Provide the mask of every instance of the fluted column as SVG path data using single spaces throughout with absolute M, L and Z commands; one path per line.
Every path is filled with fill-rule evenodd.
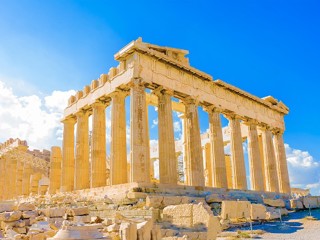
M 177 184 L 177 163 L 175 151 L 175 145 L 173 123 L 172 114 L 172 110 L 171 97 L 170 92 L 164 90 L 158 91 L 156 89 L 154 93 L 158 96 L 158 121 L 159 153 L 159 165 L 160 179 L 160 183 Z
M 93 110 L 92 119 L 93 126 L 92 127 L 91 161 L 92 159 L 91 166 L 91 188 L 105 186 L 106 184 L 106 126 L 106 119 L 105 112 L 106 104 L 101 102 L 97 102 L 92 105 Z
M 225 155 L 226 170 L 226 174 L 227 178 L 228 189 L 233 189 L 233 177 L 232 168 L 231 155 Z
M 210 143 L 206 143 L 203 147 L 203 154 L 205 161 L 205 185 L 211 187 L 213 187 L 213 183 L 212 182 L 213 178 L 212 171 L 213 167 L 212 166 L 211 147 L 211 145 Z
M 279 184 L 277 171 L 277 167 L 275 158 L 274 145 L 273 147 L 272 133 L 268 127 L 263 127 L 262 130 L 262 137 L 264 154 L 265 168 L 265 174 L 267 186 L 267 191 L 274 192 L 279 192 Z
M 130 91 L 130 118 L 131 150 L 131 165 L 130 182 L 150 182 L 150 156 L 149 143 L 147 122 L 146 105 L 146 97 L 145 88 L 143 84 L 140 79 L 133 79 Z
M 23 170 L 23 162 L 20 160 L 17 161 L 16 176 L 16 196 L 18 196 L 22 195 L 22 190 L 23 184 L 22 186 Z
M 233 115 L 228 115 L 227 117 L 229 120 L 229 124 L 231 132 L 231 156 L 233 175 L 233 187 L 236 189 L 246 190 L 247 188 L 246 174 L 244 156 L 242 142 L 242 137 L 241 133 L 240 120 L 237 116 Z
M 281 193 L 288 193 L 288 195 L 291 191 L 289 177 L 287 163 L 285 148 L 283 138 L 283 132 L 281 131 L 276 131 L 273 139 L 274 143 L 275 153 L 277 165 L 279 184 L 279 189 Z
M 76 115 L 77 119 L 76 146 L 75 169 L 75 190 L 85 189 L 90 187 L 89 174 L 89 138 L 88 112 L 84 110 L 80 110 Z
M 6 177 L 5 186 L 5 193 L 6 199 L 12 199 L 16 197 L 16 182 L 17 170 L 16 172 L 17 164 L 17 159 L 16 159 L 12 157 L 8 157 L 6 161 L 6 169 L 5 173 Z
M 52 146 L 54 147 L 51 147 L 50 166 L 50 174 L 49 178 L 50 178 L 49 192 L 50 194 L 54 194 L 60 189 L 61 183 L 61 166 L 62 156 L 60 147 L 56 146 Z
M 183 159 L 184 177 L 184 184 L 189 185 L 190 185 L 189 183 L 190 175 L 189 177 L 190 171 L 190 169 L 188 157 L 187 143 L 187 133 L 186 135 L 187 127 L 185 114 L 180 114 L 179 117 L 181 119 L 182 123 L 182 145 Z
M 111 162 L 110 160 L 111 168 L 111 185 L 126 183 L 128 182 L 127 173 L 127 159 L 126 136 L 126 119 L 125 104 L 125 100 L 127 93 L 123 91 L 116 91 L 111 96 L 112 100 L 111 117 Z
M 4 174 L 6 170 L 6 161 L 4 157 L 0 157 L 0 201 L 3 200 L 4 200 L 4 191 L 5 189 L 4 190 L 5 182 L 5 174 Z
M 187 148 L 188 152 L 187 153 L 189 157 L 188 158 L 190 169 L 189 175 L 190 177 L 188 184 L 194 186 L 204 186 L 205 184 L 204 174 L 203 161 L 201 142 L 200 130 L 198 114 L 198 107 L 195 100 L 191 99 L 185 99 L 186 123 L 186 140 Z
M 38 194 L 39 190 L 39 180 L 41 179 L 42 175 L 40 172 L 36 172 L 32 174 L 30 178 L 30 192 L 33 196 L 34 195 Z
M 67 118 L 62 121 L 64 125 L 63 136 L 63 154 L 62 163 L 61 184 L 61 190 L 62 192 L 75 190 L 74 189 L 74 175 L 75 171 L 74 168 L 75 164 L 74 153 L 74 131 L 75 119 L 73 118 Z
M 32 172 L 33 172 L 31 166 L 25 162 L 24 164 L 23 171 L 22 186 L 23 186 L 22 190 L 22 194 L 25 196 L 28 196 L 30 193 L 30 180 Z M 60 179 L 59 181 L 61 181 Z
M 249 158 L 250 172 L 251 184 L 252 190 L 260 191 L 264 191 L 264 182 L 262 172 L 262 162 L 260 156 L 259 142 L 257 130 L 257 126 L 256 124 L 252 122 L 247 122 L 248 128 L 248 152 Z
M 259 136 L 258 134 L 259 148 L 260 156 L 261 160 L 262 170 L 262 174 L 264 190 L 266 191 L 267 189 L 267 183 L 265 173 L 266 175 L 265 166 L 264 154 L 263 147 L 262 134 L 260 134 Z
M 212 107 L 204 109 L 208 112 L 209 120 L 209 135 L 211 146 L 211 157 L 212 175 L 212 179 L 213 187 L 223 188 L 227 188 L 228 186 L 227 182 L 226 167 L 224 149 L 222 130 L 220 115 L 220 112 L 216 109 Z

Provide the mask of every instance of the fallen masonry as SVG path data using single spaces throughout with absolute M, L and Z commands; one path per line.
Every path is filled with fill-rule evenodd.
M 300 204 L 297 209 L 288 195 L 278 193 L 216 189 L 205 187 L 200 190 L 196 187 L 188 186 L 178 186 L 163 184 L 147 184 L 131 183 L 122 185 L 101 187 L 90 190 L 80 190 L 64 193 L 37 195 L 19 198 L 15 201 L 0 202 L 0 217 L 1 235 L 13 239 L 130 239 L 174 239 L 178 238 L 191 239 L 215 239 L 220 232 L 233 226 L 249 222 L 260 222 L 278 220 L 280 216 L 288 214 L 288 210 L 300 209 Z M 301 199 L 295 199 L 295 203 L 300 202 L 318 202 L 316 207 L 320 207 L 320 198 L 312 197 L 305 197 Z M 308 209 L 308 205 L 303 205 L 303 209 Z

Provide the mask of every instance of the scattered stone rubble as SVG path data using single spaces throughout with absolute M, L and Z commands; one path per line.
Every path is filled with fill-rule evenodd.
M 277 195 L 273 193 L 262 195 L 258 193 L 239 191 L 217 191 L 213 193 L 207 192 L 205 188 L 200 190 L 195 187 L 181 187 L 176 189 L 174 194 L 173 188 L 164 188 L 160 186 L 136 187 L 130 185 L 119 187 L 105 187 L 88 190 L 82 190 L 73 192 L 31 196 L 18 199 L 17 202 L 10 201 L 0 202 L 0 239 L 27 239 L 31 240 L 46 239 L 114 239 L 134 240 L 181 239 L 215 239 L 222 230 L 250 222 L 272 221 L 279 219 L 281 215 L 287 215 L 289 210 L 299 210 L 320 207 L 320 197 L 307 196 L 299 199 L 289 199 L 287 195 Z

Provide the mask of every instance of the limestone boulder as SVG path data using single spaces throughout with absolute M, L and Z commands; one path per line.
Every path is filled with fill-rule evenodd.
M 250 216 L 251 220 L 262 220 L 266 219 L 266 207 L 262 204 L 251 204 L 250 212 Z
M 60 217 L 64 216 L 64 215 L 66 211 L 66 209 L 64 208 L 49 208 L 45 209 L 42 209 L 39 211 L 47 217 Z
M 302 201 L 303 201 L 303 203 L 304 207 L 308 209 L 309 208 L 317 208 L 319 207 L 318 198 L 319 197 L 311 196 L 306 196 L 308 197 L 304 197 Z
M 280 213 L 278 212 L 267 212 L 266 215 L 266 220 L 271 220 L 280 219 Z
M 163 196 L 147 196 L 146 201 L 146 205 L 147 207 L 160 208 L 162 207 L 162 203 L 164 198 Z
M 150 218 L 150 220 L 142 222 L 137 224 L 137 235 L 139 240 L 151 240 L 151 234 L 153 227 L 153 222 Z
M 163 221 L 166 221 L 171 223 L 174 225 L 181 227 L 192 227 L 193 225 L 192 217 L 193 211 L 193 204 L 184 204 L 180 205 L 176 205 L 168 206 L 163 209 Z
M 88 215 L 89 213 L 89 208 L 87 207 L 81 207 L 77 208 L 70 208 L 66 210 L 66 213 L 70 216 L 79 216 Z
M 121 240 L 137 240 L 137 227 L 136 223 L 122 222 L 120 226 L 119 233 Z
M 20 211 L 14 211 L 12 212 L 8 212 L 0 213 L 0 221 L 8 221 L 6 222 L 16 221 L 20 219 L 22 215 L 22 212 Z
M 181 196 L 166 196 L 163 198 L 162 205 L 165 206 L 173 205 L 177 205 L 181 204 L 182 198 Z
M 17 208 L 17 210 L 22 211 L 32 211 L 36 209 L 35 205 L 30 203 L 24 202 L 26 203 L 20 203 Z
M 200 239 L 205 239 L 212 240 L 216 239 L 216 236 L 221 232 L 221 228 L 220 223 L 218 217 L 214 216 L 210 208 L 207 204 L 200 203 L 196 205 L 193 205 L 193 215 L 192 213 L 193 227 L 198 227 L 205 226 L 206 230 L 206 238 L 199 238 L 200 236 L 197 238 Z
M 14 231 L 18 233 L 19 234 L 26 234 L 27 232 L 27 231 L 26 227 L 14 227 L 13 230 Z
M 132 199 L 145 199 L 147 198 L 147 194 L 142 192 L 128 192 L 127 194 L 127 198 Z
M 218 217 L 214 216 L 210 208 L 207 204 L 200 203 L 198 204 L 184 204 L 165 207 L 163 210 L 163 221 L 169 222 L 176 227 L 181 228 L 188 228 L 196 230 L 198 232 L 206 232 L 207 239 L 215 239 L 218 233 L 221 232 L 221 228 L 220 223 Z M 167 233 L 162 233 L 162 236 L 168 237 Z M 162 229 L 161 232 L 165 232 Z
M 11 212 L 15 210 L 15 204 L 13 203 L 0 203 L 0 213 L 7 212 Z
M 24 219 L 28 219 L 32 217 L 37 217 L 38 215 L 38 211 L 33 210 L 31 211 L 26 211 L 22 212 L 22 218 Z
M 281 209 L 272 207 L 267 207 L 266 220 L 271 220 L 280 219 L 281 215 Z
M 285 207 L 285 202 L 281 199 L 265 199 L 267 198 L 263 199 L 264 204 L 269 206 L 272 207 L 283 207 L 281 208 Z
M 221 218 L 224 219 L 235 219 L 233 220 L 242 219 L 249 219 L 250 217 L 250 212 L 251 208 L 250 205 L 251 205 L 249 201 L 222 201 L 221 208 Z

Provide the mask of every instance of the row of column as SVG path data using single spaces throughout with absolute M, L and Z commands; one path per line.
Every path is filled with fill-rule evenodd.
M 42 173 L 34 170 L 31 165 L 25 162 L 21 161 L 14 157 L 9 157 L 5 156 L 0 158 L 0 200 L 7 200 L 16 198 L 18 196 L 27 196 L 31 193 L 36 195 L 38 192 L 39 181 L 42 177 Z
M 119 90 L 110 95 L 112 104 L 111 115 L 111 157 L 110 161 L 111 175 L 111 185 L 132 182 L 150 182 L 150 161 L 147 108 L 145 87 L 140 79 L 133 79 L 130 88 L 130 141 L 131 146 L 130 159 L 130 172 L 128 180 L 127 173 L 126 128 L 125 99 L 127 93 Z M 61 186 L 61 191 L 70 191 L 74 189 L 82 189 L 92 187 L 106 186 L 106 130 L 105 107 L 111 103 L 98 101 L 91 106 L 93 120 L 91 150 L 91 170 L 89 162 L 89 133 L 88 120 L 89 114 L 88 110 L 82 110 L 73 117 L 63 120 L 64 126 L 63 155 L 62 159 Z M 272 132 L 266 127 L 262 133 L 263 149 L 263 158 L 260 154 L 259 143 L 256 124 L 250 121 L 248 135 L 250 170 L 252 186 L 254 190 L 279 191 L 289 193 L 290 189 L 282 134 L 278 132 L 272 138 Z M 159 88 L 152 92 L 158 97 L 159 167 L 160 183 L 177 184 L 177 163 L 175 153 L 175 144 L 173 126 L 171 97 L 174 92 Z M 186 184 L 196 186 L 204 186 L 205 182 L 198 110 L 198 103 L 193 99 L 187 98 L 183 100 L 185 107 L 185 112 L 183 116 L 184 160 L 185 164 Z M 212 176 L 211 182 L 213 187 L 228 188 L 223 139 L 220 118 L 220 112 L 215 108 L 210 106 L 205 108 L 208 113 L 209 119 L 210 145 Z M 246 173 L 245 169 L 240 120 L 238 116 L 229 113 L 228 117 L 231 131 L 231 153 L 233 188 L 238 189 L 247 189 Z M 76 140 L 74 138 L 74 126 L 77 121 Z M 74 150 L 74 140 L 77 144 Z M 265 185 L 263 177 L 267 180 Z

